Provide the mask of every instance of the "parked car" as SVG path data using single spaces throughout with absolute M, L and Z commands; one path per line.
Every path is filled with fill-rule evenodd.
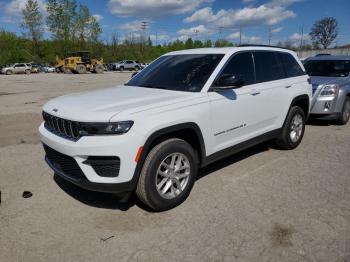
M 139 62 L 137 61 L 129 60 L 125 60 L 117 63 L 115 65 L 116 70 L 122 71 L 126 70 L 133 71 L 131 70 L 135 70 L 137 71 L 141 69 L 141 66 Z
M 31 64 L 31 73 L 39 73 L 44 72 L 44 68 L 43 68 L 44 66 L 40 64 Z
M 52 66 L 43 66 L 43 72 L 48 73 L 52 73 L 56 72 L 56 68 Z
M 30 74 L 31 72 L 31 64 L 21 63 L 16 63 L 12 65 L 7 67 L 2 68 L 2 73 L 5 74 L 9 75 L 14 74 Z
M 350 56 L 345 56 L 320 55 L 310 58 L 305 61 L 305 69 L 310 76 L 313 89 L 313 97 L 311 107 L 311 115 L 317 117 L 321 117 L 325 119 L 335 119 L 339 124 L 344 125 L 349 121 L 350 115 L 350 78 L 349 74 L 350 70 Z
M 302 65 L 293 51 L 263 46 L 247 46 L 241 47 L 199 49 L 178 51 L 165 54 L 133 77 L 129 82 L 122 86 L 80 94 L 68 95 L 49 101 L 43 108 L 43 122 L 38 130 L 46 153 L 46 161 L 58 176 L 88 190 L 117 193 L 127 195 L 135 191 L 138 198 L 151 208 L 158 211 L 170 209 L 182 203 L 188 196 L 195 182 L 198 168 L 205 166 L 219 159 L 266 140 L 274 139 L 282 149 L 294 149 L 301 143 L 305 128 L 305 121 L 308 116 L 312 93 L 312 89 Z

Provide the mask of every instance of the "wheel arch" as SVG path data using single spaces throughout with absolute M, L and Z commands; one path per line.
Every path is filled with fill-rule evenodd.
M 307 94 L 303 94 L 296 97 L 292 100 L 290 107 L 288 111 L 294 106 L 299 106 L 304 111 L 306 119 L 309 117 L 310 105 L 310 99 L 308 95 Z
M 143 164 L 149 152 L 154 146 L 163 141 L 170 138 L 177 138 L 182 139 L 189 143 L 194 149 L 198 155 L 198 159 L 199 165 L 204 161 L 206 154 L 204 141 L 201 130 L 197 124 L 193 122 L 187 122 L 185 123 L 178 124 L 160 129 L 152 133 L 147 139 L 143 146 L 141 154 L 139 158 L 133 175 L 134 185 L 136 186 Z

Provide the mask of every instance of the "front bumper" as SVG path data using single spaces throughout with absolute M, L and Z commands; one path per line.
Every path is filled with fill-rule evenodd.
M 325 115 L 323 116 L 331 115 L 335 115 L 339 113 L 340 113 L 339 108 L 339 101 L 338 96 L 334 97 L 328 96 L 319 96 L 319 92 L 316 92 L 313 97 L 310 112 L 310 114 L 315 115 Z
M 119 136 L 93 136 L 83 137 L 76 141 L 71 141 L 56 135 L 47 130 L 43 123 L 39 128 L 40 137 L 43 144 L 47 147 L 62 155 L 72 159 L 83 175 L 76 176 L 72 172 L 76 173 L 76 168 L 72 169 L 71 175 L 68 167 L 63 169 L 53 161 L 46 155 L 46 161 L 56 174 L 68 181 L 86 189 L 95 191 L 117 193 L 132 191 L 136 183 L 134 177 L 136 166 L 135 158 L 139 147 L 143 145 L 143 137 L 139 135 L 131 130 L 127 133 Z M 117 156 L 120 160 L 119 173 L 114 177 L 103 177 L 99 175 L 91 165 L 87 164 L 86 160 L 91 156 L 98 157 Z

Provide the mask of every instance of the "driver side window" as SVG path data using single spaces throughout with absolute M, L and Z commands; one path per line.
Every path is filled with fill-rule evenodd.
M 220 74 L 220 76 L 225 75 L 232 75 L 239 76 L 244 82 L 243 86 L 244 85 L 248 85 L 253 84 L 255 83 L 255 79 L 254 66 L 251 52 L 244 52 L 242 53 L 234 54 L 229 60 Z

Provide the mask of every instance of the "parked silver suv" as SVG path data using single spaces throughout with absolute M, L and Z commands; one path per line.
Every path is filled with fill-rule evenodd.
M 2 74 L 10 75 L 13 74 L 30 74 L 31 72 L 31 68 L 32 68 L 31 64 L 23 63 L 16 63 L 11 66 L 2 68 Z
M 137 71 L 142 68 L 141 67 L 140 63 L 137 61 L 129 60 L 125 60 L 117 63 L 115 65 L 116 70 L 122 71 L 127 70 L 135 70 Z
M 313 89 L 313 96 L 310 114 L 314 116 L 329 119 L 335 119 L 339 124 L 344 125 L 349 121 L 350 115 L 350 78 L 349 74 L 350 70 L 350 56 L 319 55 L 308 59 L 307 59 L 304 64 L 306 71 L 310 76 Z

